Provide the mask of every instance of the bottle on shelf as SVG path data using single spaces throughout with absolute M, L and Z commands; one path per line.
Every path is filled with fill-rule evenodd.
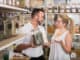
M 9 0 L 9 5 L 13 4 L 12 3 L 11 1 L 13 0 Z
M 16 0 L 12 0 L 12 6 L 16 6 L 15 5 Z
M 4 50 L 3 60 L 9 60 L 9 52 L 6 48 L 6 50 Z
M 6 0 L 3 0 L 3 4 L 6 5 Z
M 0 4 L 3 4 L 3 0 L 0 0 Z
M 19 7 L 20 4 L 20 0 L 16 0 L 15 3 L 16 7 Z

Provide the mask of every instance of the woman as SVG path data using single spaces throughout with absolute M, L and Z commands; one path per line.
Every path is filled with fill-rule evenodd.
M 70 60 L 70 55 L 69 54 L 71 51 L 72 39 L 70 31 L 67 29 L 67 26 L 70 26 L 68 25 L 69 21 L 68 17 L 66 15 L 56 14 L 54 18 L 54 20 L 55 28 L 56 28 L 51 40 L 50 51 L 49 60 Z

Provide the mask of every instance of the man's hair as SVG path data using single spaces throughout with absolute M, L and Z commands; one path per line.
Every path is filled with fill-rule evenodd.
M 38 12 L 39 14 L 40 10 L 42 12 L 44 12 L 44 9 L 42 8 L 34 8 L 31 14 L 32 19 Z

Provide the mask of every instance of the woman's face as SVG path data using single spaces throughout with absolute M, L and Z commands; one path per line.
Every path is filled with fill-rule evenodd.
M 61 17 L 58 17 L 54 24 L 55 24 L 56 28 L 61 28 L 65 26 L 65 24 L 63 22 Z

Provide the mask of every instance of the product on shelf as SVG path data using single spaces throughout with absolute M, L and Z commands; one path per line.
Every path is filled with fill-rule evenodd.
M 27 1 L 24 0 L 19 0 L 20 4 L 19 7 L 24 8 L 25 8 L 26 4 L 25 2 Z
M 13 21 L 16 20 L 16 17 L 13 16 L 15 15 L 11 16 L 13 14 L 8 13 L 4 13 L 0 12 L 0 40 L 1 40 L 12 37 L 13 34 L 14 36 L 16 29 L 15 30 L 16 26 L 16 23 Z
M 12 3 L 12 0 L 9 0 L 9 5 L 13 4 Z
M 3 0 L 0 0 L 0 4 L 3 4 Z
M 3 4 L 6 5 L 6 0 L 3 0 Z
M 30 0 L 30 7 L 41 7 L 42 6 L 44 1 L 42 0 Z M 33 5 L 33 3 L 34 3 L 34 4 Z
M 18 8 L 20 4 L 20 0 L 16 0 L 15 4 Z
M 80 27 L 77 23 L 74 28 L 75 33 L 80 33 L 80 29 L 79 31 Z
M 54 30 L 55 30 L 54 26 L 49 26 L 47 27 L 47 31 L 49 34 L 53 34 Z
M 15 4 L 16 0 L 12 0 L 12 5 L 15 6 Z

